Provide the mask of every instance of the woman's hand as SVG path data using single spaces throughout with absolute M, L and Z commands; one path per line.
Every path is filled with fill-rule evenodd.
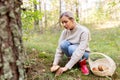
M 53 65 L 50 69 L 51 72 L 53 72 L 57 71 L 60 67 L 59 65 Z
M 58 69 L 55 75 L 55 76 L 59 76 L 60 75 L 64 72 L 68 70 L 68 68 L 64 67 L 62 67 Z

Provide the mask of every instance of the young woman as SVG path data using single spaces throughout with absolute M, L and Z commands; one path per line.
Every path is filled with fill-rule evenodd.
M 59 42 L 58 46 L 56 50 L 56 53 L 54 58 L 53 65 L 51 68 L 51 72 L 57 71 L 56 74 L 59 75 L 68 70 L 69 69 L 70 69 L 78 62 L 79 62 L 80 68 L 80 69 L 84 75 L 88 75 L 89 73 L 89 69 L 87 68 L 86 61 L 88 59 L 90 51 L 89 46 L 90 34 L 89 30 L 85 27 L 81 25 L 80 25 L 76 22 L 74 17 L 72 13 L 68 11 L 63 13 L 60 16 L 60 21 L 64 27 L 65 28 L 61 34 L 60 39 L 59 37 Z M 59 62 L 64 54 L 70 59 L 67 64 L 63 67 L 61 67 L 59 66 Z

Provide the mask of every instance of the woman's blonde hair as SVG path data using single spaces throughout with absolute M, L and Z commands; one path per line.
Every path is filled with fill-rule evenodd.
M 63 12 L 60 16 L 60 19 L 64 16 L 68 17 L 70 19 L 74 19 L 74 16 L 72 12 L 68 11 L 65 11 L 67 12 Z

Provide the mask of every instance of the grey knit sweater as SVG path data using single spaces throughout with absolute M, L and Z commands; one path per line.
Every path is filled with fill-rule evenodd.
M 71 57 L 70 61 L 64 66 L 67 67 L 69 69 L 71 69 L 80 59 L 83 55 L 85 51 L 90 51 L 89 46 L 90 34 L 89 30 L 85 27 L 78 24 L 76 24 L 75 28 L 72 30 L 70 30 L 64 29 L 62 33 L 61 34 L 59 41 L 58 46 L 56 50 L 56 52 L 54 60 L 53 65 L 58 65 L 60 60 L 61 60 L 61 59 L 63 55 L 62 51 L 60 47 L 60 45 L 61 41 L 66 40 L 74 44 L 78 44 L 79 45 L 77 49 L 76 49 Z

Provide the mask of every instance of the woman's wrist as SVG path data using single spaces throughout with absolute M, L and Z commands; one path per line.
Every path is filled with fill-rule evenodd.
M 58 66 L 58 64 L 53 64 L 53 66 Z

